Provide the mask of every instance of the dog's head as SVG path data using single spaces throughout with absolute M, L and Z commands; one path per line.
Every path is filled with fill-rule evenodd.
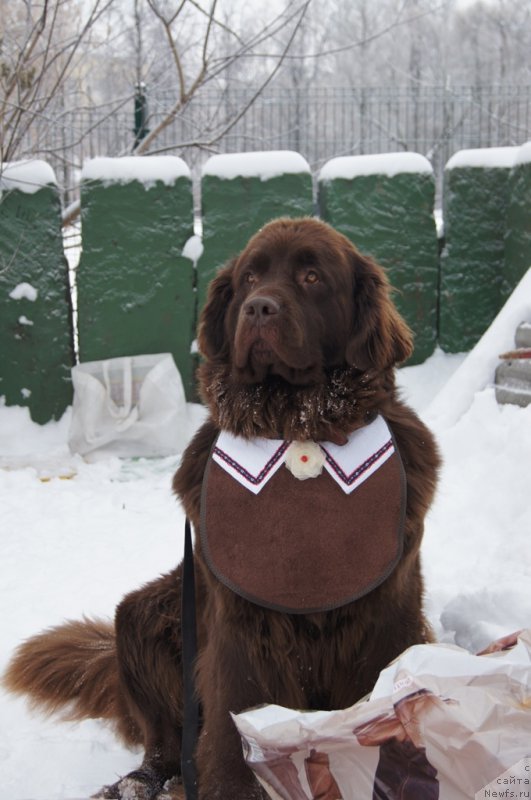
M 412 352 L 411 333 L 392 303 L 388 281 L 382 269 L 370 259 L 360 254 L 347 238 L 316 218 L 280 219 L 268 224 L 252 237 L 244 251 L 221 271 L 211 283 L 206 304 L 200 318 L 199 349 L 208 361 L 231 365 L 233 380 L 248 384 L 261 382 L 269 376 L 279 376 L 294 385 L 309 385 L 321 382 L 327 372 L 335 368 L 352 367 L 361 371 L 374 370 L 379 372 L 405 360 Z

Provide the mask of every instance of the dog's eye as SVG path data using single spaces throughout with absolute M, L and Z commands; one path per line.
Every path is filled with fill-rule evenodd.
M 252 285 L 257 282 L 256 281 L 256 276 L 253 272 L 249 271 L 244 274 L 244 282 L 248 284 Z
M 318 273 L 313 270 L 309 270 L 306 274 L 304 278 L 305 283 L 312 284 L 314 284 L 319 283 L 320 279 Z

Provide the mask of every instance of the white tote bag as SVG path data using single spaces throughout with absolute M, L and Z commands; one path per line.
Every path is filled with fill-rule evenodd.
M 189 435 L 186 401 L 181 376 L 170 353 L 126 357 L 81 363 L 72 369 L 74 396 L 68 442 L 71 452 L 83 455 L 99 451 L 123 457 L 171 455 L 183 451 Z

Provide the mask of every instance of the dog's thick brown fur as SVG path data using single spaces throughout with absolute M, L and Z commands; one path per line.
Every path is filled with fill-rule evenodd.
M 230 592 L 208 569 L 196 545 L 199 653 L 196 679 L 204 717 L 197 753 L 200 800 L 255 800 L 265 794 L 243 761 L 240 740 L 229 714 L 261 703 L 276 703 L 296 708 L 325 709 L 348 707 L 370 690 L 380 670 L 408 646 L 429 640 L 430 633 L 422 612 L 423 588 L 419 560 L 423 521 L 435 489 L 438 458 L 432 436 L 412 411 L 398 400 L 393 367 L 411 354 L 411 334 L 393 305 L 385 273 L 371 260 L 361 255 L 345 237 L 317 219 L 277 220 L 260 229 L 242 253 L 213 279 L 200 321 L 199 342 L 204 360 L 199 371 L 200 388 L 211 415 L 189 444 L 174 480 L 174 489 L 197 530 L 202 479 L 209 452 L 220 428 L 247 437 L 345 441 L 347 435 L 381 413 L 392 429 L 404 463 L 407 480 L 407 506 L 404 551 L 400 563 L 385 582 L 359 600 L 336 610 L 308 615 L 291 615 L 259 607 Z M 163 783 L 179 773 L 181 730 L 180 570 L 181 566 L 126 597 L 118 607 L 114 626 L 96 621 L 73 622 L 45 632 L 20 646 L 3 681 L 11 691 L 30 695 L 33 704 L 51 712 L 62 710 L 71 719 L 100 718 L 111 722 L 126 743 L 142 743 L 146 753 L 140 769 L 102 791 L 101 797 L 150 799 L 163 796 Z

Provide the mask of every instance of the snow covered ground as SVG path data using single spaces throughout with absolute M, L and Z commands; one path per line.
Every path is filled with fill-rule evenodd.
M 67 453 L 68 411 L 60 422 L 40 427 L 32 423 L 24 409 L 0 407 L 0 488 L 2 552 L 0 595 L 0 671 L 18 642 L 45 627 L 85 614 L 110 616 L 123 594 L 173 566 L 181 558 L 183 514 L 171 495 L 170 481 L 179 459 L 120 461 L 113 457 L 89 464 Z M 531 624 L 531 505 L 529 501 L 531 452 L 531 408 L 497 407 L 492 386 L 475 391 L 462 356 L 449 356 L 437 351 L 424 365 L 402 369 L 398 378 L 404 395 L 430 425 L 438 437 L 444 460 L 438 496 L 428 519 L 423 554 L 429 616 L 439 638 L 475 651 L 497 636 Z M 60 800 L 85 796 L 138 765 L 138 754 L 125 751 L 99 723 L 65 724 L 30 713 L 24 701 L 0 694 L 0 796 L 6 800 Z M 507 316 L 495 340 L 501 353 L 514 329 Z M 189 435 L 201 420 L 203 409 L 190 407 Z M 485 360 L 485 344 L 471 361 Z M 458 403 L 460 411 L 456 420 L 450 411 Z

